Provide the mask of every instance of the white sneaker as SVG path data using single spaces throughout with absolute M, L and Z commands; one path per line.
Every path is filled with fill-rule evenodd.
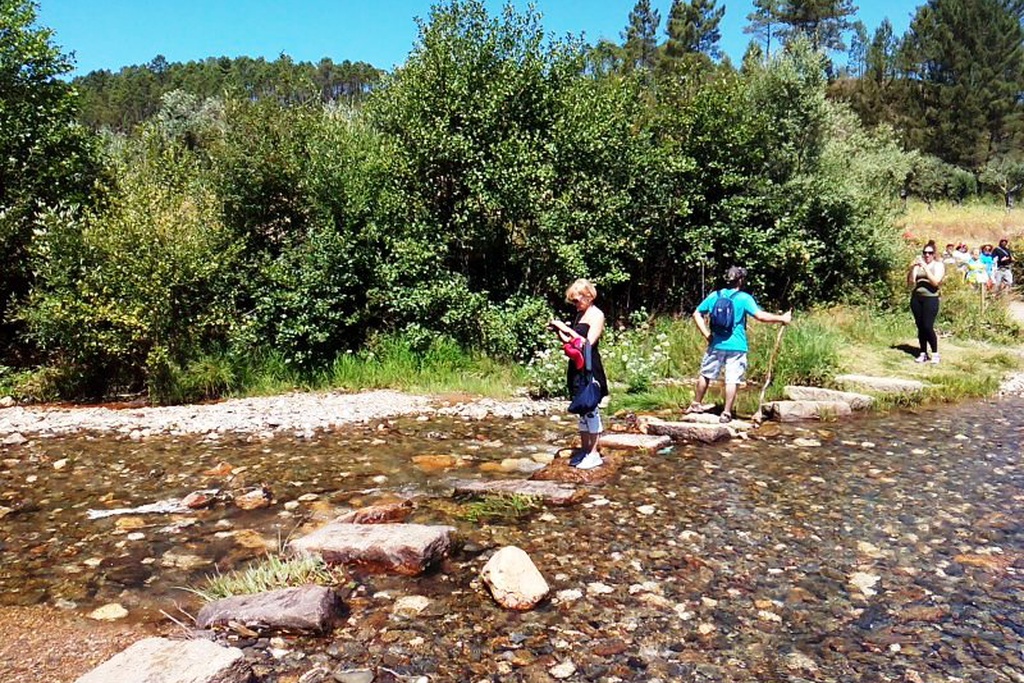
M 595 468 L 603 464 L 603 460 L 599 454 L 594 452 L 591 452 L 586 455 L 575 467 L 582 470 L 587 470 Z
M 924 363 L 929 361 L 929 358 L 927 354 L 922 352 L 915 360 L 916 363 Z
M 931 357 L 930 362 L 933 364 L 939 364 L 940 362 L 940 356 L 937 352 Z

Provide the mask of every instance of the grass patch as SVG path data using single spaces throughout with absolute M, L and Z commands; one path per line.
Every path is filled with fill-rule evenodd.
M 206 582 L 199 588 L 189 589 L 208 601 L 239 595 L 249 595 L 277 589 L 313 584 L 327 586 L 335 586 L 344 583 L 347 578 L 340 569 L 329 567 L 321 558 L 313 556 L 301 556 L 286 559 L 276 554 L 269 555 L 244 569 L 206 577 Z
M 460 517 L 471 522 L 510 520 L 517 520 L 534 513 L 542 507 L 541 499 L 535 496 L 512 493 L 488 494 L 487 495 L 464 505 Z

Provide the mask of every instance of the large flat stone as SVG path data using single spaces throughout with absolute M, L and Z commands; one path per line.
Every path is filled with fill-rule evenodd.
M 788 399 L 798 401 L 840 401 L 848 403 L 853 410 L 861 410 L 869 408 L 874 401 L 873 397 L 865 394 L 817 387 L 787 385 L 784 390 Z
M 516 494 L 541 498 L 547 503 L 554 505 L 567 505 L 575 502 L 580 497 L 581 493 L 575 486 L 557 481 L 542 481 L 514 479 L 489 481 L 469 480 L 461 480 L 453 482 L 454 489 L 456 494 L 486 495 L 491 494 Z
M 767 403 L 763 407 L 764 414 L 774 419 L 783 422 L 817 419 L 834 419 L 848 416 L 852 414 L 852 409 L 849 403 L 842 401 L 776 401 Z
M 449 526 L 410 524 L 355 524 L 336 520 L 305 536 L 291 541 L 288 548 L 297 553 L 319 555 L 329 564 L 355 565 L 365 570 L 375 572 L 391 572 L 409 576 L 418 575 L 447 554 L 451 546 L 451 538 L 454 528 Z
M 733 432 L 724 424 L 717 423 L 713 424 L 708 424 L 690 421 L 682 422 L 657 422 L 651 421 L 647 428 L 650 434 L 669 436 L 674 440 L 695 441 L 706 443 L 712 443 L 722 440 L 731 438 Z
M 341 598 L 334 589 L 321 586 L 309 585 L 248 595 L 234 596 L 214 601 L 203 606 L 197 617 L 197 625 L 201 628 L 226 625 L 234 621 L 256 631 L 271 630 L 310 631 L 323 633 L 329 630 L 341 613 Z
M 641 451 L 651 453 L 671 445 L 672 441 L 670 437 L 663 435 L 628 433 L 604 433 L 600 439 L 600 446 L 601 450 L 608 449 L 635 451 Z
M 922 381 L 888 377 L 878 377 L 863 375 L 848 374 L 836 376 L 835 381 L 843 386 L 854 386 L 879 393 L 888 394 L 894 393 L 898 394 L 913 393 L 923 390 L 926 386 Z
M 148 638 L 139 641 L 117 655 L 77 679 L 75 683 L 244 683 L 251 680 L 251 670 L 239 648 L 227 648 L 207 640 L 171 640 L 163 638 Z

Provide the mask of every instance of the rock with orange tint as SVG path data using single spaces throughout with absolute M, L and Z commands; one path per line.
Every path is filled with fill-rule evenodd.
M 264 487 L 260 487 L 253 490 L 238 493 L 234 495 L 233 500 L 236 506 L 244 510 L 253 510 L 268 507 L 271 503 L 272 496 L 270 491 Z
M 559 482 L 571 484 L 600 484 L 605 482 L 609 479 L 621 468 L 622 462 L 621 456 L 612 451 L 602 453 L 603 464 L 593 469 L 583 470 L 570 466 L 568 458 L 557 458 L 544 468 L 531 476 L 531 480 L 540 481 Z
M 452 455 L 419 455 L 412 458 L 413 463 L 420 469 L 429 473 L 442 471 L 453 468 L 463 466 L 464 462 L 460 457 Z
M 225 461 L 220 461 L 215 467 L 205 471 L 203 474 L 207 476 L 226 476 L 232 473 L 233 467 L 231 464 Z
M 409 499 L 401 502 L 373 505 L 354 510 L 339 517 L 334 521 L 338 523 L 369 524 L 375 524 L 397 522 L 402 522 L 409 516 L 414 509 L 414 503 Z
M 181 504 L 190 509 L 198 509 L 207 507 L 213 504 L 216 499 L 216 493 L 208 491 L 195 491 L 183 497 Z
M 1015 555 L 1003 554 L 958 554 L 953 559 L 957 562 L 963 565 L 976 567 L 988 570 L 1001 572 L 1006 570 L 1017 559 Z

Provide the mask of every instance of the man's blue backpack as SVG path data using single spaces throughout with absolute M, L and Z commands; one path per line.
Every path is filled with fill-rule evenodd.
M 726 296 L 719 292 L 718 297 L 713 305 L 710 315 L 710 323 L 712 331 L 719 336 L 727 336 L 731 335 L 735 323 L 734 308 L 732 298 L 738 291 L 738 290 Z

